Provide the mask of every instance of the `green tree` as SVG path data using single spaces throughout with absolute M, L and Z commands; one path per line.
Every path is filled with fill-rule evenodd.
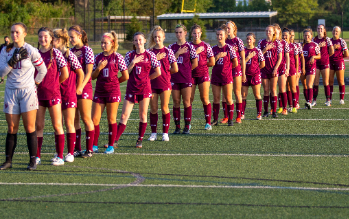
M 184 24 L 187 28 L 190 42 L 192 39 L 192 37 L 190 33 L 190 28 L 195 24 L 200 25 L 202 30 L 202 32 L 201 39 L 204 40 L 206 39 L 206 31 L 205 22 L 202 20 L 200 20 L 198 15 L 194 15 L 193 19 L 189 20 L 184 22 Z
M 142 26 L 141 22 L 139 22 L 135 16 L 131 19 L 131 23 L 127 25 L 126 38 L 126 40 L 132 41 L 133 39 L 133 35 L 137 32 L 143 31 L 142 30 Z

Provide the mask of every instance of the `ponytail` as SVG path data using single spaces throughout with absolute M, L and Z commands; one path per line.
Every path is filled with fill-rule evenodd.
M 56 29 L 53 31 L 54 35 L 54 37 L 62 40 L 63 41 L 63 45 L 67 48 L 69 48 L 69 38 L 68 31 L 64 28 L 62 29 Z M 69 54 L 69 49 L 67 49 L 65 56 L 68 60 Z

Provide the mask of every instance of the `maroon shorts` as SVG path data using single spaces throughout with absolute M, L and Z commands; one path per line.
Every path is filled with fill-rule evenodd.
M 306 69 L 306 75 L 305 73 L 306 77 L 308 75 L 315 75 L 316 73 L 316 68 L 312 68 L 310 69 Z
M 344 60 L 340 60 L 342 61 L 331 61 L 330 64 L 330 70 L 336 70 L 334 71 L 341 70 L 345 70 L 345 65 Z
M 53 98 L 55 99 L 47 100 L 39 100 L 39 106 L 46 107 L 51 107 L 55 105 L 60 104 L 62 103 L 61 98 Z
M 80 99 L 87 99 L 92 100 L 93 96 L 93 90 L 91 89 L 89 89 L 85 91 L 86 90 L 84 90 L 81 95 L 77 95 L 77 99 L 79 100 Z
M 280 67 L 278 69 L 278 76 L 281 76 L 285 74 L 286 70 L 286 64 L 284 64 L 280 65 Z
M 232 75 L 233 77 L 237 77 L 242 76 L 242 72 L 241 67 L 239 64 L 237 67 L 233 68 L 232 73 Z
M 103 104 L 109 103 L 120 102 L 121 100 L 121 95 L 119 94 L 111 95 L 106 97 L 100 96 L 99 96 L 95 94 L 94 99 L 93 97 L 93 102 Z
M 273 74 L 266 74 L 262 73 L 261 76 L 262 79 L 271 79 L 275 77 L 273 76 L 271 75 Z M 277 76 L 279 75 L 275 76 L 276 77 L 279 77 Z
M 247 74 L 246 78 L 246 82 L 244 82 L 243 81 L 242 86 L 253 86 L 261 84 L 261 75 L 249 76 Z
M 71 98 L 73 99 L 64 99 L 63 98 L 62 103 L 61 107 L 63 111 L 64 110 L 70 108 L 77 108 L 77 101 L 76 97 L 75 99 Z
M 211 84 L 217 86 L 224 86 L 228 84 L 232 84 L 233 82 L 233 80 L 232 80 L 228 82 L 217 82 L 211 81 Z
M 298 72 L 295 67 L 294 65 L 290 65 L 290 68 L 288 77 L 296 75 Z
M 204 82 L 208 82 L 210 81 L 210 77 L 208 76 L 204 76 L 200 77 L 193 77 L 192 80 L 192 84 L 194 85 L 198 85 L 203 83 Z
M 331 66 L 327 63 L 328 64 L 324 64 L 316 63 L 316 69 L 323 70 L 328 68 Z
M 173 90 L 180 90 L 188 87 L 192 87 L 192 83 L 171 83 L 172 89 Z
M 151 93 L 147 93 L 147 94 L 136 95 L 132 94 L 125 94 L 125 98 L 124 99 L 129 101 L 133 103 L 138 103 L 144 99 L 145 98 L 151 98 L 152 96 L 152 94 Z
M 163 93 L 164 91 L 171 90 L 171 89 L 169 86 L 168 88 L 162 89 L 152 89 L 152 93 L 159 94 Z

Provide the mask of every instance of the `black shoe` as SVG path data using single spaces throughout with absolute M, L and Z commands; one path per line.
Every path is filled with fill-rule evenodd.
M 229 125 L 227 126 L 233 126 L 234 123 L 233 120 L 228 120 L 227 124 Z
M 136 144 L 136 148 L 142 148 L 142 140 L 137 140 Z
M 93 156 L 93 151 L 89 151 L 91 150 L 87 151 L 86 149 L 85 153 L 80 157 L 85 158 L 89 158 Z
M 27 166 L 27 170 L 32 171 L 32 170 L 36 170 L 37 168 L 37 166 L 35 162 L 33 163 L 29 163 L 28 168 Z
M 5 162 L 0 166 L 0 170 L 5 170 L 11 168 L 12 168 L 12 163 L 6 162 Z
M 268 117 L 269 113 L 270 112 L 265 111 L 262 117 Z
M 211 122 L 212 127 L 213 126 L 217 126 L 218 125 L 218 121 L 217 120 L 213 120 L 213 122 Z
M 83 155 L 82 151 L 74 150 L 74 155 L 73 153 L 74 157 L 81 157 Z
M 190 133 L 189 129 L 185 127 L 183 130 L 182 134 L 190 134 Z
M 274 117 L 272 118 L 278 118 L 278 116 L 276 112 L 273 112 L 272 116 Z
M 173 134 L 180 134 L 180 128 L 178 128 L 176 126 L 175 132 L 174 130 Z

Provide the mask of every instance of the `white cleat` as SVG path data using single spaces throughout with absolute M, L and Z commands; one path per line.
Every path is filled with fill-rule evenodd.
M 74 162 L 74 155 L 73 155 L 69 153 L 65 156 L 65 161 L 68 162 Z
M 339 104 L 342 105 L 346 104 L 345 103 L 343 99 L 341 100 L 340 100 Z
M 41 164 L 41 158 L 37 157 L 36 158 L 36 163 L 37 165 Z
M 52 162 L 55 162 L 57 159 L 58 155 L 59 154 L 55 153 L 54 158 L 51 159 Z
M 57 157 L 55 161 L 52 162 L 52 165 L 57 166 L 65 165 L 64 164 L 64 160 L 58 157 Z
M 163 133 L 162 140 L 163 141 L 169 141 L 169 137 L 168 133 Z
M 312 103 L 312 107 L 316 106 L 316 101 L 313 101 Z
M 157 133 L 151 133 L 150 137 L 148 139 L 149 141 L 153 141 L 157 140 Z
M 331 101 L 326 101 L 325 104 L 327 106 L 331 106 Z

